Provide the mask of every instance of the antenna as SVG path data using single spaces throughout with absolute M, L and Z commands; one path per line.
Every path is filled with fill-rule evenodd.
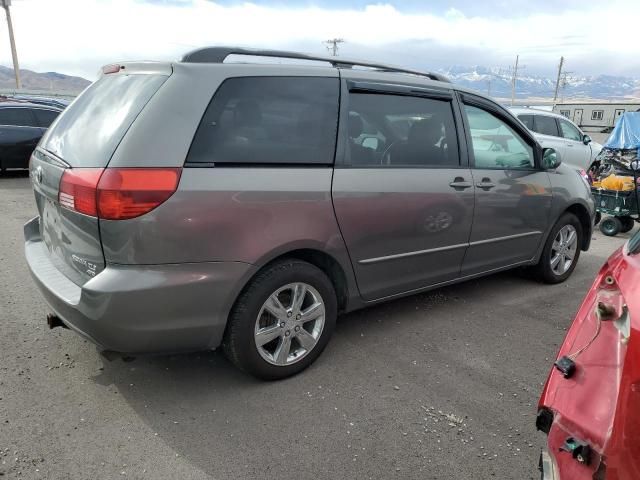
M 325 45 L 327 49 L 332 55 L 333 56 L 337 56 L 338 54 L 339 44 L 344 43 L 345 43 L 345 40 L 341 38 L 332 38 L 334 39 L 330 39 L 323 42 Z

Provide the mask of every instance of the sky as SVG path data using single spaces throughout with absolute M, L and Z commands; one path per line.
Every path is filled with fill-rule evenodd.
M 299 1 L 259 0 L 247 1 L 223 0 L 13 0 L 11 10 L 21 68 L 77 75 L 94 80 L 101 65 L 124 60 L 175 60 L 188 51 L 201 46 L 226 45 L 288 49 L 323 55 L 327 53 L 322 41 L 334 37 L 344 38 L 339 55 L 402 65 L 407 67 L 434 70 L 456 65 L 468 66 L 507 67 L 513 64 L 517 55 L 529 74 L 554 75 L 561 54 L 566 58 L 566 69 L 577 75 L 624 75 L 640 78 L 640 60 L 635 20 L 640 18 L 640 0 L 431 0 L 382 1 L 356 0 L 309 0 Z M 11 58 L 6 23 L 0 20 L 0 64 L 10 66 Z

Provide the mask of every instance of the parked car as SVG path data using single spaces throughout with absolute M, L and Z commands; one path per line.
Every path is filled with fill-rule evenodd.
M 217 48 L 198 49 L 174 63 L 126 63 L 104 67 L 103 75 L 69 106 L 43 138 L 31 160 L 31 173 L 39 216 L 25 225 L 26 257 L 34 278 L 54 312 L 48 323 L 68 326 L 106 350 L 125 354 L 223 348 L 235 365 L 261 378 L 282 378 L 302 370 L 318 357 L 333 332 L 337 314 L 418 292 L 519 266 L 529 266 L 546 283 L 562 282 L 572 273 L 581 251 L 589 248 L 594 207 L 588 187 L 575 171 L 562 165 L 553 149 L 543 149 L 528 130 L 501 106 L 482 95 L 454 86 L 439 75 L 394 68 L 390 66 L 282 52 Z M 323 60 L 330 66 L 222 63 L 230 53 Z
M 584 300 L 566 336 L 558 354 L 557 366 L 551 370 L 540 399 L 537 427 L 548 435 L 546 451 L 542 454 L 540 464 L 543 471 L 543 479 L 568 480 L 634 480 L 640 478 L 640 412 L 639 406 L 640 364 L 640 349 L 637 342 L 640 332 L 640 231 L 627 244 L 614 252 L 599 272 Z
M 534 134 L 543 148 L 551 147 L 561 154 L 563 163 L 569 165 L 578 170 L 587 171 L 598 154 L 602 149 L 602 145 L 595 142 L 574 123 L 562 115 L 546 111 L 528 108 L 510 108 L 511 112 L 517 116 Z
M 59 114 L 62 109 L 25 102 L 7 101 L 0 103 L 0 172 L 4 172 L 8 168 L 19 168 L 24 169 L 28 168 L 29 159 L 37 144 L 46 130 Z

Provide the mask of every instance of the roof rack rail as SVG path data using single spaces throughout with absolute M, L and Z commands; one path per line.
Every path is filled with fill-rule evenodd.
M 350 68 L 357 66 L 371 68 L 385 72 L 392 72 L 409 74 L 426 77 L 433 80 L 444 82 L 451 82 L 444 76 L 436 73 L 419 71 L 372 62 L 366 61 L 360 61 L 338 57 L 318 56 L 288 51 L 251 49 L 240 47 L 206 47 L 187 52 L 180 61 L 190 63 L 223 63 L 228 56 L 233 55 L 244 55 L 305 60 L 327 62 L 336 68 Z

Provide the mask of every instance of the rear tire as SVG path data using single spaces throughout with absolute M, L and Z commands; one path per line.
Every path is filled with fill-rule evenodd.
M 606 236 L 611 236 L 609 237 L 616 236 L 622 229 L 622 223 L 618 217 L 607 217 L 603 220 L 602 220 L 599 226 L 600 231 Z
M 632 230 L 635 224 L 635 222 L 633 218 L 629 216 L 625 216 L 621 217 L 618 217 L 621 223 L 621 227 L 620 232 L 622 233 L 626 233 Z
M 297 259 L 285 259 L 267 267 L 256 276 L 239 296 L 232 310 L 223 342 L 223 349 L 229 360 L 242 370 L 260 379 L 269 380 L 282 379 L 299 373 L 314 362 L 326 346 L 334 330 L 337 314 L 337 299 L 333 285 L 325 273 L 313 265 Z
M 552 229 L 548 237 L 544 247 L 538 264 L 533 267 L 533 271 L 536 277 L 544 283 L 553 284 L 564 282 L 572 273 L 579 260 L 583 235 L 582 227 L 580 221 L 573 213 L 565 212 L 558 220 Z

